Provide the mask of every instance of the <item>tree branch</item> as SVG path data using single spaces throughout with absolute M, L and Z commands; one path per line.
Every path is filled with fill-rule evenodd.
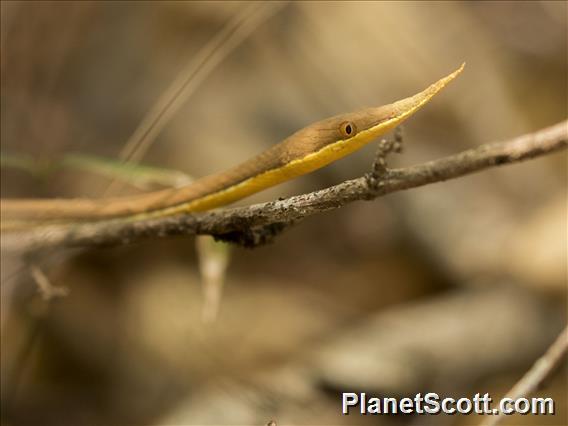
M 357 200 L 370 200 L 395 192 L 455 178 L 496 166 L 514 163 L 566 149 L 568 145 L 568 120 L 547 128 L 503 142 L 488 144 L 437 160 L 406 168 L 385 170 L 378 181 L 370 175 L 344 182 L 329 188 L 281 200 L 248 206 L 218 210 L 200 214 L 190 214 L 140 221 L 117 220 L 82 224 L 45 226 L 25 233 L 8 233 L 2 236 L 2 245 L 4 249 L 33 251 L 52 247 L 85 247 L 107 245 L 122 245 L 145 239 L 181 235 L 210 234 L 220 239 L 246 246 L 254 246 L 266 243 L 287 227 L 307 217 L 326 211 L 336 209 Z
M 552 345 L 548 348 L 546 352 L 516 384 L 507 393 L 503 398 L 509 398 L 513 400 L 529 396 L 538 390 L 543 383 L 562 362 L 566 360 L 566 355 L 568 352 L 568 326 L 560 334 Z M 494 426 L 500 423 L 505 417 L 502 412 L 497 415 L 492 417 L 486 417 L 480 426 Z

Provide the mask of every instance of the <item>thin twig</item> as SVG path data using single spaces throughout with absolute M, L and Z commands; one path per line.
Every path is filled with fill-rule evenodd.
M 371 200 L 387 194 L 459 177 L 493 167 L 515 163 L 566 149 L 568 145 L 568 121 L 564 121 L 550 127 L 503 142 L 483 145 L 451 156 L 407 168 L 387 170 L 378 184 L 370 184 L 367 176 L 343 182 L 333 187 L 286 199 L 243 207 L 215 210 L 201 214 L 184 214 L 141 221 L 116 220 L 81 224 L 44 226 L 24 233 L 6 233 L 2 239 L 2 248 L 14 250 L 36 250 L 55 247 L 88 247 L 106 245 L 122 245 L 144 239 L 180 235 L 206 234 L 244 245 L 262 244 L 287 227 L 311 215 L 338 208 L 358 200 Z
M 568 327 L 566 327 L 542 357 L 538 359 L 532 367 L 507 393 L 503 398 L 508 398 L 515 400 L 523 397 L 527 397 L 535 392 L 560 364 L 565 358 L 568 353 Z M 480 426 L 494 426 L 500 423 L 505 417 L 502 412 L 494 416 L 486 417 Z
M 372 171 L 368 177 L 372 179 L 377 183 L 388 171 L 386 159 L 389 154 L 393 152 L 398 153 L 402 153 L 403 142 L 402 126 L 397 126 L 394 131 L 393 139 L 386 138 L 379 142 L 372 169 Z

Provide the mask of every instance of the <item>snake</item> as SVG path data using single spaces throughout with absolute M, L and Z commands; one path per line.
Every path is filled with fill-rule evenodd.
M 435 82 L 421 92 L 390 104 L 367 108 L 334 116 L 312 123 L 257 155 L 231 168 L 197 179 L 182 187 L 165 189 L 133 195 L 99 198 L 39 199 L 0 199 L 0 207 L 2 230 L 50 223 L 66 223 L 89 222 L 122 219 L 135 220 L 206 211 L 227 205 L 268 188 L 310 173 L 350 154 L 398 126 L 426 104 L 434 96 L 461 73 L 466 64 L 462 64 L 457 70 Z

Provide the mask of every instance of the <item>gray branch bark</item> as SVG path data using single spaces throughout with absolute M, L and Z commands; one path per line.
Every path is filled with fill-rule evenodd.
M 182 214 L 170 217 L 135 222 L 122 220 L 55 226 L 47 226 L 23 233 L 10 233 L 1 236 L 3 249 L 32 251 L 57 247 L 88 247 L 106 245 L 122 245 L 145 239 L 184 235 L 206 234 L 245 246 L 253 246 L 265 243 L 287 227 L 315 214 L 339 208 L 349 203 L 360 200 L 371 200 L 395 192 L 455 178 L 497 166 L 515 163 L 566 149 L 568 145 L 568 119 L 550 127 L 503 142 L 487 144 L 447 157 L 407 168 L 387 169 L 377 178 L 370 175 L 346 181 L 326 189 L 281 200 L 243 207 L 222 209 L 200 214 Z

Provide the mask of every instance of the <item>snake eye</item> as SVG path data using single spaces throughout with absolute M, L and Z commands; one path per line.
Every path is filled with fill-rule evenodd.
M 340 131 L 343 136 L 348 137 L 352 136 L 357 132 L 355 124 L 349 121 L 342 122 L 339 128 Z

